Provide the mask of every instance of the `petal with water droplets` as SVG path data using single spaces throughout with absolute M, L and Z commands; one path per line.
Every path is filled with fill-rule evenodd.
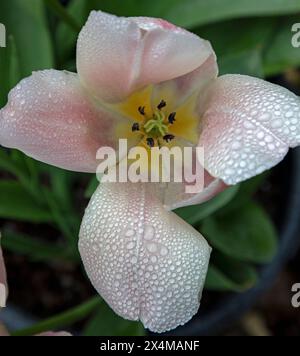
M 40 333 L 42 334 L 38 334 L 35 336 L 46 337 L 66 337 L 73 336 L 69 333 L 64 331 L 52 332 L 54 331 L 47 331 L 49 332 Z
M 116 102 L 121 101 L 134 92 L 150 84 L 154 84 L 173 79 L 191 72 L 201 66 L 213 52 L 210 43 L 187 31 L 177 27 L 163 20 L 143 17 L 131 18 L 118 17 L 98 11 L 92 11 L 86 24 L 80 33 L 77 45 L 77 67 L 80 78 L 85 87 L 97 97 L 109 102 Z
M 207 92 L 205 108 L 201 108 L 203 115 L 203 130 L 200 136 L 199 145 L 204 147 L 205 153 L 205 168 L 215 177 L 221 178 L 227 185 L 235 184 L 258 174 L 274 166 L 282 160 L 288 151 L 289 147 L 294 147 L 300 144 L 300 98 L 286 89 L 259 79 L 240 75 L 226 75 L 217 79 Z
M 8 103 L 0 112 L 0 144 L 10 148 L 16 148 L 28 155 L 38 160 L 66 169 L 85 172 L 95 172 L 97 167 L 96 152 L 102 146 L 116 147 L 117 141 L 116 131 L 120 119 L 107 112 L 89 98 L 81 86 L 76 74 L 51 70 L 36 72 L 30 77 L 23 80 L 10 92 Z
M 127 319 L 134 320 L 141 320 L 145 327 L 155 332 L 163 332 L 174 328 L 187 322 L 197 313 L 207 271 L 211 248 L 199 233 L 173 213 L 165 210 L 162 205 L 155 197 L 155 185 L 150 184 L 114 183 L 104 183 L 99 186 L 86 211 L 81 228 L 79 246 L 82 259 L 87 273 L 96 289 L 116 313 Z

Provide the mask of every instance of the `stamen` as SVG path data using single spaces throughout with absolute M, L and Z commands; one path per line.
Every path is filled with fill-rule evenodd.
M 146 142 L 147 140 L 147 144 L 150 148 L 154 147 L 155 143 L 153 138 L 147 138 Z
M 164 108 L 165 106 L 166 108 L 167 103 L 163 100 L 162 99 L 160 103 L 157 107 L 157 109 L 160 110 Z
M 132 127 L 132 132 L 139 131 L 140 130 L 139 123 L 134 123 Z
M 142 107 L 141 105 L 138 109 L 139 113 L 143 116 L 145 116 L 145 106 Z
M 175 137 L 175 136 L 171 134 L 168 134 L 164 136 L 163 139 L 168 143 L 174 139 Z
M 176 112 L 174 112 L 170 114 L 168 118 L 168 122 L 171 124 L 172 124 L 176 121 L 175 116 L 176 118 Z

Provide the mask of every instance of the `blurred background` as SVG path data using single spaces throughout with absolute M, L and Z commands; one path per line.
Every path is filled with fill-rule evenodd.
M 174 331 L 172 335 L 300 335 L 300 309 L 292 306 L 292 286 L 300 281 L 300 256 L 297 251 L 300 243 L 300 151 L 294 150 L 280 165 L 271 171 L 226 191 L 211 201 L 200 206 L 179 209 L 177 213 L 202 233 L 214 249 L 200 313 L 187 325 Z M 17 151 L 0 148 L 0 226 L 10 288 L 9 305 L 0 315 L 15 335 L 26 335 L 50 329 L 68 329 L 77 334 L 92 335 L 144 335 L 145 331 L 140 323 L 128 322 L 116 316 L 96 294 L 84 273 L 77 250 L 78 232 L 84 210 L 97 185 L 96 179 L 91 175 L 67 172 L 36 162 Z M 300 2 L 296 0 L 74 0 L 66 1 L 44 0 L 12 0 L 0 2 L 0 22 L 6 26 L 6 48 L 0 48 L 0 108 L 6 104 L 8 91 L 34 70 L 50 68 L 75 71 L 76 39 L 91 10 L 97 9 L 124 16 L 147 16 L 160 17 L 186 28 L 211 42 L 217 54 L 221 74 L 236 73 L 256 76 L 284 86 L 300 95 L 300 36 L 292 41 L 297 32 L 292 32 L 293 25 L 300 22 Z

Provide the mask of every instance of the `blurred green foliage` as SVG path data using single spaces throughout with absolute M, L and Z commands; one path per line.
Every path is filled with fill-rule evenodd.
M 300 65 L 300 50 L 291 47 L 291 28 L 293 23 L 299 22 L 300 0 L 106 0 L 71 0 L 64 9 L 56 0 L 11 0 L 0 2 L 0 23 L 5 24 L 7 31 L 7 48 L 0 48 L 0 107 L 6 104 L 8 91 L 20 80 L 35 70 L 50 68 L 76 70 L 75 62 L 76 42 L 79 29 L 85 22 L 91 9 L 99 9 L 124 16 L 150 16 L 161 17 L 182 26 L 211 41 L 217 55 L 221 73 L 234 73 L 247 74 L 263 78 L 267 76 L 280 74 Z M 80 264 L 77 248 L 77 237 L 84 206 L 87 202 L 84 197 L 89 198 L 98 184 L 94 177 L 63 171 L 37 162 L 16 151 L 1 149 L 0 154 L 0 168 L 2 172 L 0 178 L 0 218 L 51 227 L 57 230 L 54 243 L 37 236 L 26 236 L 8 224 L 4 224 L 3 235 L 3 246 L 13 252 L 28 256 L 30 260 L 49 261 L 64 259 Z M 264 179 L 265 175 L 231 188 L 205 204 L 177 210 L 178 214 L 202 232 L 214 248 L 213 256 L 205 288 L 213 290 L 241 292 L 253 286 L 258 278 L 256 265 L 270 262 L 276 253 L 277 245 L 276 231 L 266 212 L 252 198 Z M 97 307 L 91 320 L 86 324 L 85 335 L 140 335 L 144 332 L 140 324 L 129 322 L 119 318 L 105 304 L 91 303 L 88 308 L 79 309 L 91 312 L 91 306 Z

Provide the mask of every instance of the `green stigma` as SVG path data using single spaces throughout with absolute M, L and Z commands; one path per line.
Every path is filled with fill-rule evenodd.
M 149 136 L 157 138 L 158 137 L 165 136 L 168 132 L 168 127 L 166 123 L 165 125 L 165 116 L 163 112 L 159 111 L 158 113 L 158 111 L 154 113 L 154 115 L 152 119 L 148 120 L 144 126 L 144 130 Z

